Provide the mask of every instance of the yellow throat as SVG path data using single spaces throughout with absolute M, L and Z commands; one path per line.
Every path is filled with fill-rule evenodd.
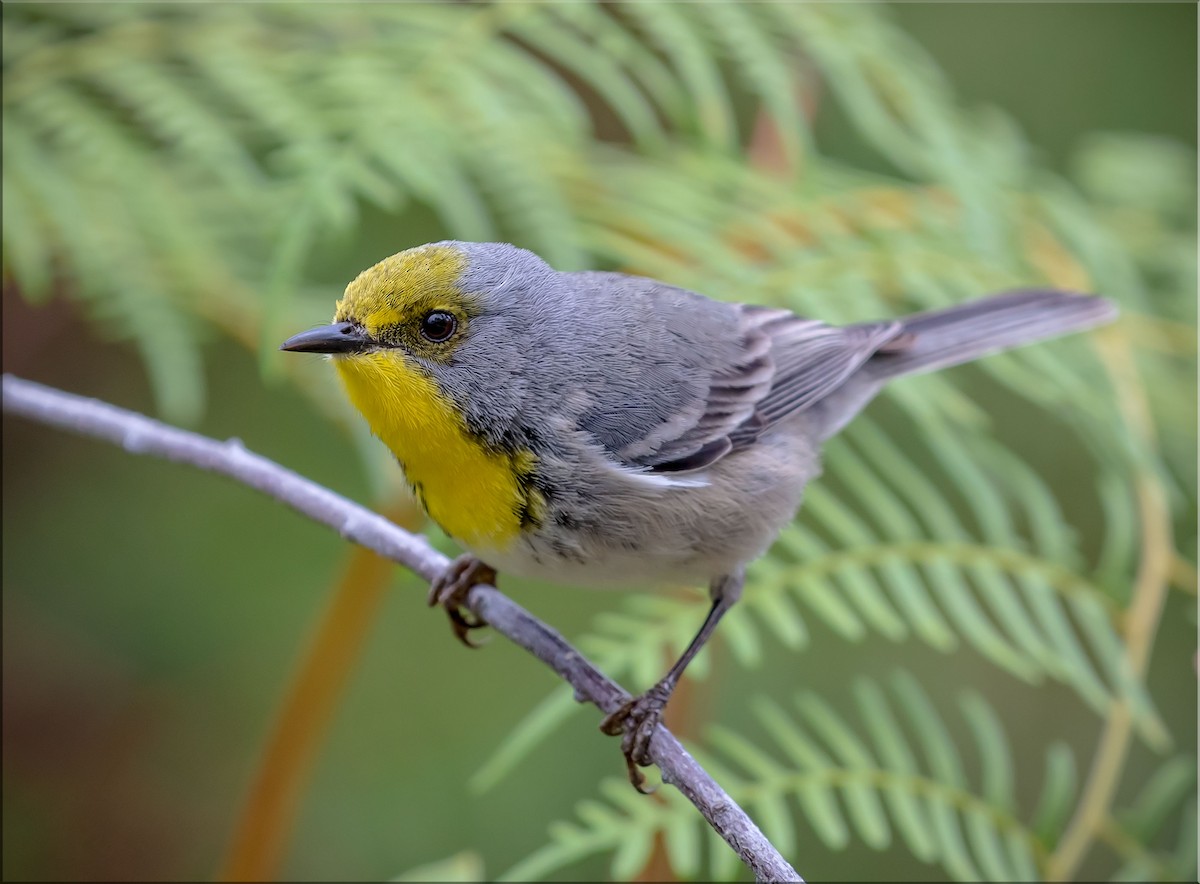
M 397 457 L 412 488 L 430 517 L 450 535 L 470 548 L 503 550 L 536 515 L 542 501 L 530 481 L 535 458 L 531 452 L 508 453 L 490 448 L 471 432 L 457 406 L 417 362 L 397 347 L 334 358 L 334 362 L 351 401 L 377 435 Z M 381 315 L 390 323 L 410 306 L 444 308 L 461 296 L 454 285 L 463 267 L 463 255 L 450 247 L 423 248 L 393 256 L 361 274 L 349 287 L 338 307 L 339 319 L 350 308 L 369 330 Z M 404 285 L 404 297 L 398 304 L 393 291 L 397 284 Z

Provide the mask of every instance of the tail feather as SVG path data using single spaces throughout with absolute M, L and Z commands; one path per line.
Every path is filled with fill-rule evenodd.
M 865 366 L 872 375 L 883 381 L 901 375 L 931 371 L 967 362 L 989 354 L 1104 324 L 1116 318 L 1117 309 L 1111 301 L 1100 297 L 1048 290 L 1044 291 L 1018 291 L 984 298 L 946 309 L 911 315 L 903 319 L 901 337 L 891 346 L 875 355 Z
M 988 297 L 946 309 L 914 314 L 901 320 L 901 331 L 880 349 L 844 385 L 809 409 L 810 428 L 822 440 L 834 435 L 860 411 L 886 382 L 898 376 L 926 372 L 964 363 L 996 352 L 1107 323 L 1118 315 L 1114 303 L 1099 297 L 1047 290 L 1043 291 L 1019 291 Z

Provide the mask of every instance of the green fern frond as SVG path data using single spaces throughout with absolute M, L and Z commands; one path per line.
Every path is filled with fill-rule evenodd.
M 1193 805 L 1196 785 L 1196 765 L 1194 759 L 1183 757 L 1176 757 L 1163 764 L 1143 786 L 1132 806 L 1125 812 L 1118 815 L 1118 821 L 1128 834 L 1145 844 L 1151 843 L 1161 830 L 1170 815 L 1191 795 Z
M 650 59 L 650 55 L 605 13 L 588 4 L 555 7 L 548 16 L 527 16 L 513 22 L 510 28 L 512 35 L 573 73 L 597 91 L 635 142 L 650 151 L 662 149 L 667 137 L 653 103 L 631 68 L 630 54 L 635 53 L 639 68 Z M 620 51 L 613 52 L 614 41 L 620 45 Z
M 397 882 L 479 882 L 487 880 L 483 858 L 475 851 L 464 851 L 439 861 L 424 864 L 411 869 L 389 880 Z
M 692 21 L 693 13 L 674 5 L 638 1 L 624 6 L 621 11 L 646 35 L 648 43 L 666 56 L 680 81 L 688 92 L 698 130 L 711 145 L 726 152 L 732 152 L 738 140 L 736 121 L 730 101 L 728 86 L 695 28 L 698 23 Z
M 874 850 L 887 849 L 896 833 L 907 849 L 922 862 L 939 865 L 955 880 L 1040 880 L 1040 869 L 1054 843 L 1045 835 L 1058 827 L 1039 829 L 1025 822 L 1013 796 L 1011 752 L 994 710 L 976 693 L 962 696 L 961 708 L 973 735 L 981 782 L 974 786 L 946 725 L 914 677 L 901 672 L 892 679 L 891 698 L 874 682 L 861 678 L 854 684 L 854 701 L 866 732 L 864 736 L 829 703 L 809 691 L 797 694 L 795 715 L 763 696 L 753 702 L 754 713 L 772 743 L 768 749 L 725 727 L 713 726 L 697 758 L 720 778 L 732 797 L 747 808 L 770 840 L 787 856 L 796 850 L 798 835 L 809 828 L 830 849 L 842 849 L 855 837 Z M 655 837 L 662 837 L 674 872 L 684 879 L 699 877 L 696 826 L 701 825 L 677 792 L 665 792 L 661 801 L 640 800 L 624 782 L 608 781 L 601 788 L 607 802 L 585 801 L 578 807 L 579 822 L 557 823 L 551 828 L 550 843 L 507 872 L 505 880 L 545 877 L 590 854 L 614 851 L 613 876 L 639 870 Z M 1074 787 L 1057 775 L 1044 786 L 1041 806 L 1070 805 Z M 1052 769 L 1060 768 L 1065 749 L 1057 748 L 1047 757 Z M 733 870 L 708 868 L 709 877 L 724 879 Z
M 819 482 L 809 486 L 799 521 L 785 530 L 768 557 L 751 565 L 744 599 L 724 620 L 717 640 L 726 642 L 741 665 L 754 666 L 769 635 L 793 650 L 802 650 L 810 630 L 803 612 L 807 610 L 842 638 L 857 642 L 873 631 L 898 642 L 912 634 L 939 651 L 954 651 L 963 640 L 988 659 L 1024 680 L 1036 683 L 1047 677 L 1068 684 L 1099 714 L 1116 695 L 1127 698 L 1143 735 L 1156 746 L 1168 740 L 1144 685 L 1131 675 L 1116 624 L 1122 609 L 1101 586 L 1080 575 L 1077 545 L 1040 480 L 1007 450 L 991 444 L 982 447 L 1004 466 L 987 474 L 959 450 L 934 442 L 944 466 L 969 496 L 983 540 L 972 536 L 927 472 L 920 469 L 867 417 L 860 417 L 827 450 L 828 471 L 847 484 L 846 499 Z M 698 592 L 687 599 L 634 596 L 626 602 L 627 613 L 602 615 L 580 644 L 606 672 L 641 689 L 660 678 L 664 657 L 681 653 L 703 616 L 706 599 Z M 493 784 L 576 709 L 565 689 L 521 722 L 477 775 L 476 783 Z M 1014 522 L 1013 505 L 1041 509 L 1030 524 L 1043 524 L 1041 556 L 1028 552 Z M 689 676 L 702 679 L 706 657 L 702 652 Z M 1006 488 L 999 488 L 992 476 L 1005 476 Z
M 1188 881 L 1196 878 L 1197 835 L 1196 766 L 1193 758 L 1175 757 L 1160 767 L 1142 788 L 1132 806 L 1106 821 L 1100 835 L 1122 860 L 1111 881 Z M 1164 831 L 1169 823 L 1178 821 L 1178 832 Z M 1164 843 L 1166 834 L 1175 839 L 1169 846 Z
M 1119 413 L 1092 341 L 1083 336 L 986 359 L 975 370 L 902 382 L 829 448 L 825 476 L 771 555 L 754 565 L 746 597 L 717 632 L 740 666 L 755 666 L 772 638 L 799 653 L 819 628 L 847 641 L 915 638 L 944 653 L 966 645 L 1019 679 L 1065 683 L 1096 711 L 1121 697 L 1153 746 L 1166 741 L 1143 683 L 1128 669 L 1121 625 L 1140 551 L 1133 470 L 1161 477 L 1184 521 L 1196 507 L 1194 151 L 1151 138 L 1089 138 L 1073 161 L 1075 184 L 1040 167 L 1007 116 L 965 108 L 929 56 L 876 6 L 780 3 L 583 3 L 251 5 L 10 4 L 4 7 L 3 254 L 4 281 L 34 303 L 64 294 L 79 301 L 108 334 L 135 342 L 168 418 L 194 418 L 204 401 L 201 341 L 215 330 L 260 349 L 265 370 L 278 371 L 273 345 L 285 331 L 327 314 L 335 292 L 312 282 L 311 253 L 324 242 L 363 240 L 365 218 L 436 217 L 422 238 L 507 239 L 532 247 L 560 268 L 607 266 L 650 275 L 721 298 L 776 304 L 833 322 L 854 322 L 944 306 L 990 291 L 1043 284 L 1104 293 L 1121 302 L 1124 320 L 1112 333 L 1130 342 L 1160 440 L 1154 446 Z M 766 828 L 787 840 L 799 811 L 826 844 L 884 844 L 895 830 L 913 854 L 962 876 L 1034 878 L 1042 846 L 1057 840 L 1076 801 L 1075 759 L 1064 747 L 1050 748 L 1041 800 L 1028 828 L 1016 822 L 1004 736 L 979 698 L 964 700 L 965 719 L 989 764 L 974 792 L 942 728 L 906 737 L 881 690 L 865 682 L 856 692 L 868 743 L 833 709 L 810 696 L 794 715 L 761 702 L 758 715 L 777 745 L 769 752 L 729 736 L 753 771 L 736 773 L 723 753 L 712 760 L 723 781 L 754 792 Z M 663 833 L 670 860 L 680 875 L 697 875 L 706 836 L 712 875 L 727 875 L 733 856 L 675 800 L 626 807 L 625 783 L 539 861 L 542 869 L 611 848 L 623 874 L 644 860 L 649 841 L 626 833 L 626 818 Z M 1062 447 L 1093 465 L 1103 537 L 1078 538 L 1018 441 L 1005 446 L 960 379 L 974 373 L 1053 423 Z M 681 651 L 704 614 L 703 595 L 628 600 L 581 644 L 609 674 L 641 687 L 659 678 L 664 654 Z M 1196 824 L 1193 809 L 1172 856 L 1139 844 L 1154 820 L 1179 808 L 1180 771 L 1169 764 L 1110 834 L 1131 875 L 1174 876 Z M 838 108 L 886 171 L 868 172 L 828 158 L 801 95 Z M 475 781 L 491 783 L 577 707 L 564 689 L 535 709 Z M 347 409 L 326 375 L 286 366 L 322 414 L 345 423 Z M 799 773 L 793 793 L 762 791 L 778 750 Z M 381 476 L 379 449 L 352 423 L 365 468 Z M 782 170 L 761 163 L 756 138 L 782 145 Z M 910 685 L 904 704 L 924 705 Z M 917 761 L 932 746 L 946 756 Z M 688 673 L 704 676 L 704 654 Z
M 282 271 L 291 251 L 271 235 L 310 198 L 321 208 L 308 237 L 281 237 L 293 242 L 326 236 L 353 223 L 355 202 L 378 202 L 394 211 L 408 197 L 435 207 L 452 235 L 520 237 L 565 268 L 590 263 L 581 249 L 623 265 L 660 253 L 645 269 L 707 291 L 782 293 L 789 306 L 846 320 L 893 312 L 874 290 L 941 299 L 935 275 L 945 274 L 945 300 L 999 284 L 997 262 L 979 262 L 977 227 L 1010 218 L 1027 222 L 1008 192 L 1029 182 L 1000 171 L 1013 165 L 961 161 L 973 150 L 999 150 L 996 137 L 976 138 L 929 58 L 874 11 L 863 8 L 627 5 L 614 10 L 587 3 L 564 7 L 524 4 L 363 7 L 333 30 L 326 9 L 229 6 L 198 19 L 190 9 L 153 6 L 113 13 L 22 7 L 6 11 L 6 130 L 25 125 L 25 116 L 61 90 L 83 89 L 94 108 L 136 136 L 124 147 L 101 150 L 107 161 L 135 165 L 181 183 L 181 200 L 160 208 L 155 221 L 179 224 L 194 266 L 219 266 L 249 291 L 272 291 L 261 340 L 272 338 L 280 300 L 297 271 Z M 949 190 L 928 196 L 912 224 L 841 218 L 847 201 L 815 202 L 805 195 L 826 188 L 869 198 L 885 182 L 901 200 L 913 198 L 890 182 L 820 162 L 809 144 L 802 190 L 779 186 L 778 179 L 755 172 L 730 149 L 746 137 L 729 106 L 732 84 L 715 58 L 729 57 L 740 89 L 760 100 L 790 155 L 811 137 L 794 97 L 796 91 L 829 82 L 866 140 L 913 175 Z M 1068 390 L 1081 409 L 1093 392 L 1041 350 L 988 365 L 1031 396 L 1041 389 Z M 47 290 L 49 251 L 26 230 L 6 236 L 7 264 L 33 298 Z M 634 152 L 590 139 L 593 122 L 565 72 L 586 82 L 634 137 Z M 741 228 L 772 255 L 769 278 L 753 279 L 754 265 L 730 240 Z M 74 149 L 97 152 L 96 123 L 71 112 L 57 122 L 75 128 Z M 816 248 L 797 249 L 795 237 L 763 213 L 804 220 Z M 1007 230 L 1012 282 L 1027 280 L 1028 260 Z M 1056 365 L 1057 384 L 1030 385 L 1026 365 Z M 87 225 L 68 236 L 42 226 L 60 251 L 89 236 Z M 337 42 L 319 67 L 306 63 L 306 48 Z M 807 51 L 812 67 L 793 72 L 792 54 Z M 220 235 L 230 221 L 256 236 Z M 58 173 L 73 181 L 80 166 L 67 164 Z M 93 284 L 112 291 L 109 275 L 101 272 Z M 689 260 L 663 261 L 661 246 Z M 46 152 L 51 168 L 70 156 Z M 1077 233 L 1092 222 L 1085 216 L 1073 220 Z M 713 185 L 702 192 L 693 185 L 698 176 Z M 997 186 L 977 184 L 995 171 Z M 634 212 L 630 199 L 651 203 Z
M 762 97 L 762 109 L 779 134 L 785 168 L 795 168 L 814 148 L 810 127 L 802 112 L 798 94 L 801 80 L 791 68 L 790 49 L 768 25 L 753 5 L 721 4 L 702 4 L 697 9 L 714 39 L 734 63 L 747 90 Z

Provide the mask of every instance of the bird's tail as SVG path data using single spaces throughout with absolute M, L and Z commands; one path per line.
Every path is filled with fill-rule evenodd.
M 825 439 L 836 433 L 866 405 L 887 381 L 905 375 L 926 372 L 967 362 L 993 353 L 1049 338 L 1083 330 L 1111 321 L 1118 314 L 1115 305 L 1104 298 L 1056 291 L 1016 291 L 984 298 L 945 309 L 910 315 L 900 321 L 901 330 L 885 344 L 843 386 L 810 409 L 810 426 L 818 438 Z
M 903 375 L 931 371 L 970 361 L 986 355 L 1041 340 L 1087 329 L 1110 321 L 1117 316 L 1116 306 L 1105 298 L 1055 291 L 1012 291 L 945 309 L 911 315 L 903 319 L 901 335 L 870 359 L 864 367 L 880 381 Z

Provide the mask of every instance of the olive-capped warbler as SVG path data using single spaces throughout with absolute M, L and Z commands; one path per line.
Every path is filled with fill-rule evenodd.
M 741 593 L 745 566 L 764 552 L 798 508 L 805 484 L 819 473 L 818 446 L 850 420 L 890 378 L 959 364 L 996 351 L 1108 322 L 1117 312 L 1107 299 L 1053 291 L 1017 291 L 906 318 L 835 327 L 781 309 L 719 302 L 654 280 L 608 272 L 557 272 L 531 252 L 507 244 L 445 241 L 400 252 L 364 271 L 346 287 L 332 324 L 298 334 L 282 344 L 284 350 L 330 354 L 352 402 L 395 456 L 428 515 L 468 551 L 431 588 L 430 603 L 446 606 L 460 639 L 478 625 L 460 610 L 468 588 L 501 572 L 583 585 L 708 583 L 713 606 L 692 643 L 660 682 L 603 721 L 602 730 L 618 735 L 636 786 L 657 721 L 682 672 Z

